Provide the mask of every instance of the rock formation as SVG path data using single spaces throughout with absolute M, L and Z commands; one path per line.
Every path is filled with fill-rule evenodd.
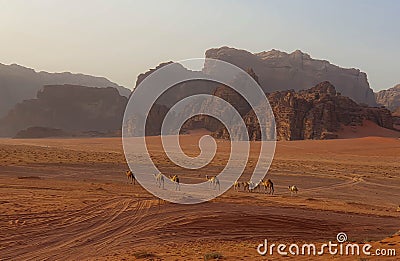
M 26 100 L 16 105 L 5 117 L 0 120 L 0 136 L 14 137 L 17 132 L 28 128 L 37 126 L 47 128 L 60 129 L 67 132 L 83 132 L 87 131 L 104 132 L 114 132 L 121 129 L 123 115 L 127 102 L 127 98 L 120 95 L 117 89 L 113 88 L 97 88 L 72 85 L 48 85 L 39 90 L 36 99 Z
M 212 95 L 223 99 L 233 106 L 239 113 L 243 117 L 251 108 L 247 101 L 243 99 L 241 95 L 231 88 L 222 84 L 219 84 L 212 93 Z M 192 118 L 185 122 L 182 132 L 184 133 L 188 130 L 199 128 L 205 128 L 211 131 L 216 131 L 222 127 L 222 124 L 217 120 L 211 117 L 203 115 L 199 115 Z M 195 112 L 200 111 L 207 110 L 206 108 L 213 106 L 215 110 L 222 111 L 222 112 L 226 111 L 225 106 L 221 105 L 213 99 L 209 99 L 206 103 L 202 104 L 193 104 L 188 106 L 188 110 L 191 110 Z M 251 67 L 245 71 L 258 83 L 258 78 Z M 238 77 L 234 80 L 239 84 L 242 83 L 242 78 Z M 216 109 L 215 106 L 220 106 Z
M 35 98 L 36 92 L 45 85 L 60 85 L 65 84 L 78 85 L 92 87 L 99 87 L 103 88 L 108 87 L 112 87 L 118 89 L 119 93 L 124 96 L 129 96 L 131 91 L 110 81 L 103 77 L 97 77 L 81 74 L 74 74 L 67 72 L 59 73 L 37 72 L 35 70 L 18 65 L 15 64 L 9 65 L 0 64 L 0 118 L 6 115 L 10 109 L 14 107 L 18 103 L 24 100 Z
M 382 90 L 375 94 L 377 103 L 383 106 L 386 106 L 389 110 L 393 111 L 399 107 L 400 107 L 400 84 L 397 85 L 387 90 Z
M 147 117 L 142 115 L 128 115 L 126 121 L 125 134 L 129 136 L 155 136 L 161 134 L 161 127 L 164 119 L 169 110 L 169 108 L 163 105 L 158 104 L 154 104 L 151 109 Z M 146 120 L 145 133 L 142 132 L 141 128 L 137 127 L 142 125 Z
M 297 92 L 293 90 L 273 92 L 267 96 L 275 116 L 277 135 L 278 140 L 324 139 L 337 138 L 337 133 L 343 125 L 348 126 L 361 126 L 364 120 L 369 120 L 384 128 L 393 129 L 393 120 L 390 111 L 384 108 L 363 106 L 358 104 L 351 99 L 342 95 L 336 91 L 335 87 L 330 82 L 323 82 L 310 89 Z M 252 109 L 243 116 L 251 140 L 260 140 L 260 128 L 256 117 Z M 219 125 L 210 125 L 195 118 L 194 120 L 196 127 L 204 127 L 213 131 Z M 220 127 L 214 134 L 214 137 L 228 139 L 229 135 L 224 127 Z M 230 100 L 237 104 L 242 104 L 236 101 L 241 99 L 241 97 L 236 96 L 236 98 Z M 185 127 L 189 130 L 192 124 L 190 119 Z
M 158 99 L 156 103 L 162 105 L 166 106 L 170 108 L 179 101 L 186 97 L 197 94 L 211 94 L 218 84 L 213 82 L 201 80 L 192 80 L 177 84 L 173 86 L 162 94 Z M 136 82 L 135 89 L 136 90 L 142 81 L 156 71 L 165 66 L 168 65 L 167 69 L 170 74 L 172 78 L 176 77 L 180 79 L 183 77 L 189 77 L 194 79 L 198 77 L 202 77 L 205 75 L 200 71 L 192 71 L 187 69 L 179 63 L 175 63 L 170 61 L 170 62 L 161 63 L 157 67 L 139 75 Z M 164 84 L 164 81 L 160 83 L 160 84 Z
M 398 107 L 393 111 L 392 115 L 393 117 L 393 121 L 394 127 L 395 129 L 400 130 L 400 107 Z
M 41 127 L 30 127 L 28 128 L 20 131 L 16 134 L 14 138 L 18 139 L 37 138 L 62 137 L 66 137 L 71 135 L 67 133 L 60 129 Z
M 252 68 L 258 76 L 260 85 L 265 92 L 294 89 L 295 91 L 306 89 L 323 81 L 328 81 L 338 88 L 337 90 L 345 96 L 349 97 L 358 103 L 363 103 L 371 105 L 376 105 L 374 94 L 369 85 L 366 74 L 357 69 L 345 69 L 332 64 L 327 61 L 314 59 L 309 55 L 298 50 L 290 54 L 276 50 L 252 54 L 248 51 L 225 47 L 206 50 L 205 54 L 207 58 L 219 59 L 233 64 L 243 69 Z M 211 62 L 205 64 L 203 72 L 207 74 L 213 74 L 213 64 Z

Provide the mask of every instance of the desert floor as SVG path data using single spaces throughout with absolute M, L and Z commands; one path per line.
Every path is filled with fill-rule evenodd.
M 183 205 L 161 202 L 138 185 L 128 184 L 124 173 L 127 168 L 119 138 L 17 140 L 0 138 L 0 260 L 137 260 L 204 260 L 205 255 L 215 252 L 222 254 L 222 260 L 248 260 L 295 259 L 312 260 L 318 257 L 300 256 L 281 257 L 277 254 L 261 257 L 255 248 L 266 239 L 272 243 L 324 243 L 330 240 L 335 242 L 337 232 L 345 232 L 350 242 L 369 243 L 375 248 L 393 248 L 400 255 L 400 237 L 397 233 L 400 228 L 400 214 L 397 210 L 400 203 L 400 140 L 393 138 L 366 137 L 366 138 L 319 141 L 304 141 L 278 142 L 275 157 L 267 177 L 274 181 L 276 195 L 231 190 L 210 202 L 193 205 Z M 229 152 L 229 142 L 218 141 L 218 155 L 209 166 L 199 171 L 189 172 L 171 165 L 162 151 L 159 137 L 149 137 L 148 144 L 154 160 L 163 173 L 173 173 L 181 176 L 181 182 L 198 182 L 204 180 L 204 176 L 218 173 L 225 163 Z M 197 144 L 199 135 L 193 134 L 181 137 L 183 150 L 188 154 L 195 155 L 199 152 Z M 252 157 L 241 180 L 246 180 L 257 159 L 257 142 L 252 145 Z M 318 259 L 381 260 L 377 257 L 331 256 L 326 254 Z M 290 196 L 287 186 L 293 184 L 300 188 L 297 196 Z M 382 260 L 396 260 L 393 256 Z

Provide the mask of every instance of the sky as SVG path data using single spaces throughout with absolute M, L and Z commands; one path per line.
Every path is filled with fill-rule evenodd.
M 0 0 L 0 63 L 7 64 L 16 63 L 40 71 L 59 72 L 68 71 L 106 77 L 112 81 L 129 88 L 134 88 L 137 75 L 166 61 L 204 57 L 204 52 L 210 48 L 228 46 L 255 52 L 273 49 L 289 52 L 299 49 L 315 58 L 327 60 L 334 64 L 348 68 L 357 68 L 367 73 L 370 84 L 375 91 L 388 88 L 400 83 L 400 15 L 400 1 L 341 0 L 329 1 L 320 0 L 286 1 L 238 1 L 210 0 L 186 1 L 182 0 L 154 1 L 148 0 L 144 1 L 82 1 L 34 0 L 30 1 L 12 0 Z

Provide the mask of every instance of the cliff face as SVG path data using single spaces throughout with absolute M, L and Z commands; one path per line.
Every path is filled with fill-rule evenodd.
M 234 107 L 242 117 L 248 112 L 249 112 L 251 108 L 247 101 L 243 99 L 241 95 L 229 87 L 222 84 L 218 84 L 212 94 L 212 95 L 221 98 L 226 101 Z M 211 131 L 216 131 L 220 129 L 222 125 L 219 121 L 211 117 L 206 116 L 202 115 L 198 115 L 193 117 L 184 123 L 183 128 L 183 132 L 185 132 L 192 129 L 205 128 Z M 210 107 L 214 107 L 214 109 L 223 112 L 221 113 L 226 113 L 227 108 L 216 101 L 211 99 L 206 102 L 202 104 L 192 104 L 186 108 L 195 112 L 200 111 L 206 111 Z M 258 78 L 251 67 L 245 71 L 258 83 Z M 233 80 L 236 81 L 238 85 L 242 82 L 241 78 L 237 78 Z
M 400 107 L 400 84 L 397 85 L 387 90 L 382 90 L 375 94 L 377 103 L 383 106 L 386 106 L 389 110 L 394 111 L 398 108 Z
M 131 136 L 153 136 L 161 134 L 161 126 L 165 117 L 169 110 L 169 108 L 163 105 L 154 104 L 150 110 L 149 114 L 146 117 L 142 115 L 128 115 L 126 120 L 125 127 L 126 135 Z M 141 132 L 143 131 L 137 126 L 141 126 L 145 121 L 145 133 Z
M 267 96 L 275 116 L 277 135 L 278 140 L 326 139 L 338 138 L 336 133 L 340 130 L 342 126 L 362 126 L 364 120 L 369 120 L 384 128 L 393 129 L 393 120 L 390 111 L 384 108 L 361 106 L 349 98 L 337 93 L 335 88 L 330 82 L 323 82 L 310 89 L 297 92 L 293 90 L 273 92 Z M 228 98 L 244 117 L 243 118 L 248 130 L 250 139 L 253 140 L 260 140 L 260 128 L 253 109 L 245 113 L 238 108 L 244 108 L 242 98 L 232 90 L 228 91 L 228 87 L 220 87 L 225 92 L 216 91 L 216 94 L 225 99 Z M 208 122 L 197 117 L 189 120 L 185 125 L 186 129 L 197 127 L 204 127 L 215 132 L 213 135 L 218 138 L 228 139 L 229 135 L 225 128 L 218 122 Z
M 39 127 L 54 128 L 72 132 L 95 131 L 105 132 L 114 131 L 121 129 L 123 115 L 127 102 L 127 98 L 120 95 L 115 88 L 97 88 L 72 85 L 49 85 L 42 88 L 37 94 L 37 99 L 26 100 L 16 105 L 5 117 L 0 120 L 0 132 L 1 136 L 13 136 L 19 131 L 31 127 Z
M 106 87 L 112 87 L 118 89 L 119 93 L 124 96 L 129 96 L 131 91 L 110 81 L 105 78 L 81 74 L 74 74 L 67 72 L 59 73 L 37 72 L 35 70 L 14 64 L 10 65 L 6 65 L 0 64 L 0 118 L 6 115 L 10 109 L 14 107 L 18 103 L 24 100 L 35 98 L 36 92 L 45 85 L 59 85 L 66 84 L 105 88 Z
M 393 118 L 394 128 L 400 131 L 400 107 L 396 107 L 398 108 L 394 110 L 392 114 Z
M 186 97 L 191 96 L 197 94 L 202 94 L 204 93 L 211 94 L 218 84 L 213 82 L 201 80 L 192 80 L 177 84 L 173 86 L 162 94 L 158 99 L 156 103 L 160 105 L 166 106 L 170 108 L 179 101 Z M 171 78 L 177 77 L 181 79 L 180 77 L 189 77 L 194 79 L 205 75 L 199 71 L 192 71 L 187 69 L 180 64 L 172 62 L 166 62 L 160 64 L 154 68 L 149 70 L 146 72 L 139 75 L 137 79 L 134 91 L 137 89 L 141 82 L 157 70 L 162 68 L 168 65 L 167 71 L 171 73 Z
M 339 131 L 342 125 L 349 126 L 361 126 L 364 120 L 369 120 L 374 122 L 381 127 L 392 129 L 393 123 L 390 111 L 384 108 L 364 107 L 359 105 L 349 98 L 337 93 L 334 86 L 328 82 L 323 82 L 310 89 L 297 92 L 292 90 L 272 93 L 267 96 L 275 116 L 278 140 L 326 139 L 334 138 L 338 137 L 335 133 Z M 245 117 L 245 121 L 249 128 L 256 130 L 255 133 L 259 133 L 259 128 L 253 111 L 250 111 Z
M 225 47 L 206 50 L 205 54 L 207 58 L 219 59 L 233 64 L 243 69 L 252 68 L 258 76 L 260 85 L 265 92 L 269 92 L 293 89 L 297 91 L 305 89 L 327 80 L 339 89 L 337 89 L 342 95 L 347 96 L 359 103 L 363 103 L 371 105 L 376 105 L 374 94 L 369 85 L 366 74 L 357 69 L 345 69 L 332 64 L 327 61 L 314 59 L 309 55 L 298 50 L 290 54 L 275 50 L 253 54 L 248 51 Z M 206 63 L 203 71 L 208 74 L 213 74 L 213 67 L 212 63 Z

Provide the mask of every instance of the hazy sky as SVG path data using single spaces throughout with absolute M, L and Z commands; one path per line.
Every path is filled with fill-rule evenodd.
M 387 88 L 400 82 L 400 1 L 307 1 L 182 1 L 70 1 L 38 1 L 0 0 L 0 63 L 16 63 L 39 70 L 54 72 L 67 71 L 103 76 L 132 89 L 138 74 L 164 61 L 203 57 L 206 49 L 225 45 L 257 52 L 274 48 L 288 52 L 300 49 L 315 58 L 325 59 L 340 66 L 359 68 L 367 73 L 371 87 L 375 90 Z

